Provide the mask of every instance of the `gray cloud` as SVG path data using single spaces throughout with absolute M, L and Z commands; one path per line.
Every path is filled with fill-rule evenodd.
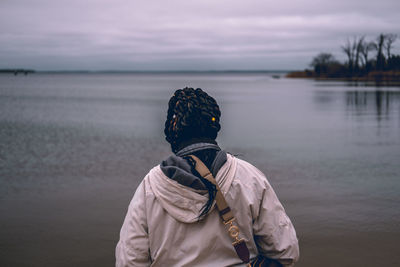
M 154 1 L 119 0 L 55 1 L 46 0 L 36 1 L 14 1 L 2 0 L 0 4 L 0 68 L 13 67 L 29 67 L 40 69 L 202 69 L 291 69 L 306 67 L 312 56 L 321 51 L 331 52 L 339 58 L 343 57 L 339 47 L 348 38 L 357 35 L 366 35 L 370 40 L 383 31 L 400 34 L 399 1 L 382 0 L 373 2 L 341 0 L 333 1 L 290 0 L 274 1 L 257 0 L 239 1 Z M 399 52 L 400 40 L 395 43 L 394 52 Z

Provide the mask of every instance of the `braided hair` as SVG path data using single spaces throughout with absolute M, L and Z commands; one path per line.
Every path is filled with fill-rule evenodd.
M 204 139 L 215 140 L 220 129 L 220 119 L 221 113 L 218 105 L 214 98 L 210 96 L 200 88 L 195 89 L 186 87 L 186 88 L 176 90 L 174 94 L 169 101 L 169 105 L 164 132 L 167 140 L 170 144 L 173 152 L 175 153 L 179 150 L 179 145 L 192 139 Z M 216 186 L 204 178 L 195 170 L 195 163 L 191 157 L 184 157 L 188 162 L 191 167 L 193 174 L 200 178 L 203 183 L 206 187 L 209 194 L 209 198 L 207 202 L 202 208 L 198 219 L 206 215 L 211 208 L 216 195 Z M 208 149 L 203 151 L 194 152 L 210 169 L 211 164 L 215 157 L 216 151 L 212 149 Z
M 169 101 L 169 105 L 164 132 L 167 140 L 171 145 L 172 151 L 176 153 L 180 144 L 185 141 L 195 138 L 205 138 L 215 140 L 218 132 L 221 128 L 219 123 L 221 114 L 219 107 L 215 99 L 210 96 L 200 88 L 195 89 L 186 87 L 186 88 L 176 90 L 174 94 Z

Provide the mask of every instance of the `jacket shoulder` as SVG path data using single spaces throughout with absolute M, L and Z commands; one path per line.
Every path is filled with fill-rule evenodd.
M 248 180 L 250 177 L 252 180 L 256 180 L 262 182 L 267 182 L 268 187 L 270 185 L 269 184 L 267 180 L 266 175 L 256 167 L 250 163 L 242 159 L 236 158 L 237 164 L 236 178 L 245 178 Z

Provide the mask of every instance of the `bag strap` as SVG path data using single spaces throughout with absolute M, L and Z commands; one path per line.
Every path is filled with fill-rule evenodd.
M 247 246 L 244 239 L 239 239 L 239 234 L 240 232 L 238 226 L 234 224 L 235 218 L 232 211 L 228 205 L 226 201 L 218 184 L 210 171 L 202 161 L 197 157 L 193 155 L 189 155 L 196 163 L 195 168 L 198 173 L 203 177 L 210 182 L 215 185 L 216 189 L 216 197 L 215 195 L 216 205 L 218 210 L 221 218 L 224 224 L 228 226 L 228 232 L 233 240 L 232 244 L 238 256 L 242 261 L 250 266 L 250 254 Z

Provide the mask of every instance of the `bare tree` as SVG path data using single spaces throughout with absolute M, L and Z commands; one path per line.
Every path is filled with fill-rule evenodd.
M 377 46 L 375 42 L 371 41 L 370 42 L 366 42 L 364 41 L 362 45 L 361 51 L 362 57 L 363 55 L 364 67 L 367 72 L 368 72 L 370 67 L 370 63 L 368 62 L 369 58 L 368 58 L 370 50 L 371 51 L 377 50 Z
M 393 44 L 397 38 L 397 35 L 395 34 L 387 34 L 385 35 L 386 37 L 386 42 L 384 44 L 385 50 L 386 48 L 387 55 L 387 59 L 390 59 L 391 55 L 391 53 L 390 52 L 393 45 Z
M 381 33 L 377 38 L 377 55 L 376 66 L 378 70 L 383 70 L 385 63 L 385 58 L 383 54 L 383 47 L 386 39 L 386 35 L 385 35 Z
M 310 66 L 312 66 L 317 74 L 319 75 L 322 73 L 326 73 L 328 72 L 328 68 L 333 64 L 339 63 L 338 62 L 332 54 L 328 53 L 321 53 L 316 56 L 315 56 L 310 64 Z
M 362 50 L 365 37 L 363 36 L 359 38 L 355 36 L 352 41 L 348 38 L 346 44 L 341 46 L 342 50 L 347 56 L 348 60 L 347 65 L 348 63 L 348 67 L 351 72 L 354 70 L 358 71 L 359 67 L 360 57 Z
M 372 51 L 377 50 L 377 46 L 375 42 L 371 41 L 369 42 L 364 43 L 363 49 L 361 51 L 362 54 L 364 59 L 364 63 L 367 63 L 368 61 L 368 55 L 370 51 Z
M 358 72 L 359 68 L 360 55 L 363 47 L 365 36 L 361 36 L 357 41 L 357 37 L 354 38 L 354 41 L 353 46 L 355 45 L 355 68 Z
M 354 49 L 355 47 L 349 39 L 347 39 L 347 41 L 344 46 L 343 44 L 341 47 L 344 53 L 347 55 L 348 61 L 347 63 L 350 70 L 351 71 L 352 71 L 354 63 L 355 53 Z

